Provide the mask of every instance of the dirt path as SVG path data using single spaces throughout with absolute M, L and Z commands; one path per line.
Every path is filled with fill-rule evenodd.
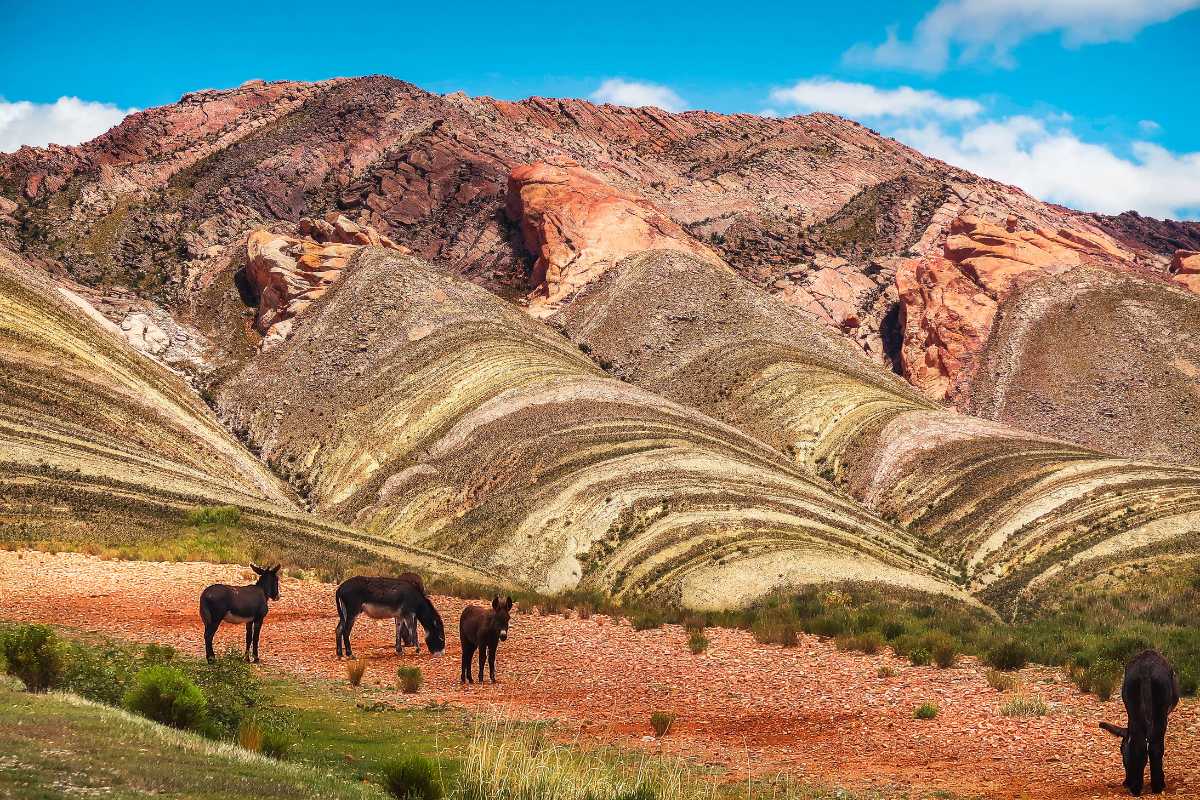
M 1117 741 L 1097 729 L 1100 719 L 1123 720 L 1118 700 L 1103 703 L 1081 694 L 1054 670 L 1029 669 L 1022 675 L 1029 693 L 1041 696 L 1052 710 L 1045 718 L 1013 719 L 999 714 L 1002 696 L 987 686 L 982 669 L 971 660 L 949 671 L 912 667 L 894 657 L 843 653 L 811 636 L 792 649 L 757 644 L 747 632 L 712 628 L 708 654 L 691 656 L 678 626 L 636 633 L 625 623 L 598 615 L 586 620 L 518 612 L 498 658 L 499 685 L 459 687 L 456 624 L 464 600 L 439 596 L 435 601 L 447 622 L 448 656 L 433 661 L 426 653 L 401 659 L 392 652 L 393 626 L 361 617 L 353 632 L 357 654 L 368 659 L 367 684 L 390 684 L 400 661 L 421 665 L 427 685 L 419 696 L 396 695 L 396 702 L 446 701 L 469 708 L 497 709 L 521 719 L 555 719 L 589 737 L 626 746 L 660 748 L 743 773 L 748 757 L 756 774 L 781 770 L 797 777 L 854 788 L 906 786 L 993 798 L 1086 798 L 1123 796 Z M 141 641 L 165 643 L 199 656 L 204 652 L 196 608 L 199 591 L 210 582 L 247 582 L 248 570 L 211 564 L 101 561 L 84 555 L 0 552 L 0 618 L 56 623 Z M 345 673 L 333 655 L 335 616 L 330 585 L 284 578 L 281 601 L 273 606 L 260 642 L 265 666 L 305 675 L 339 678 Z M 1200 798 L 1200 765 L 1191 756 L 1200 745 L 1200 704 L 1186 700 L 1172 718 L 1168 749 L 1169 795 Z M 643 742 L 654 710 L 676 711 L 677 724 L 662 743 Z M 915 721 L 914 708 L 924 701 L 935 701 L 942 710 L 935 721 Z M 241 626 L 223 626 L 219 646 L 242 646 Z M 896 677 L 877 677 L 884 664 L 896 668 Z

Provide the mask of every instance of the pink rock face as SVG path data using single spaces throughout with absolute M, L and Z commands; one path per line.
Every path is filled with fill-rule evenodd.
M 643 198 L 616 190 L 588 171 L 571 163 L 534 162 L 513 168 L 508 182 L 507 214 L 520 224 L 526 248 L 536 259 L 531 277 L 530 314 L 541 317 L 548 316 L 571 294 L 591 283 L 626 256 L 644 250 L 667 249 L 686 252 L 714 264 L 725 265 L 718 255 L 695 240 Z
M 291 332 L 294 318 L 324 294 L 338 279 L 352 256 L 364 246 L 379 246 L 405 253 L 409 251 L 368 226 L 358 224 L 338 213 L 332 212 L 323 219 L 302 219 L 299 224 L 300 238 L 261 229 L 250 232 L 247 241 L 247 276 L 259 297 L 256 327 L 264 336 L 259 348 L 267 350 L 284 341 Z
M 895 280 L 899 296 L 903 340 L 900 366 L 906 378 L 929 397 L 939 401 L 956 401 L 971 373 L 976 355 L 984 348 L 999 306 L 1019 285 L 1087 264 L 1126 270 L 1133 269 L 1134 255 L 1102 233 L 1086 229 L 1020 230 L 1018 219 L 1010 216 L 1002 227 L 967 214 L 953 220 L 944 244 L 944 257 L 908 259 L 898 267 Z
M 1170 269 L 1173 281 L 1181 284 L 1193 292 L 1200 294 L 1200 251 L 1177 250 L 1172 258 Z

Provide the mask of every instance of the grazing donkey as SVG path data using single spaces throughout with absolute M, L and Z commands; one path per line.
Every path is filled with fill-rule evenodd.
M 1132 795 L 1139 796 L 1143 791 L 1145 765 L 1149 757 L 1151 776 L 1151 791 L 1158 794 L 1166 790 L 1163 763 L 1168 715 L 1177 706 L 1180 696 L 1180 688 L 1177 674 L 1169 662 L 1155 650 L 1146 650 L 1133 658 L 1126 666 L 1121 693 L 1128 717 L 1126 728 L 1103 722 L 1099 724 L 1101 728 L 1121 738 L 1121 753 L 1126 775 L 1124 785 Z
M 355 620 L 360 613 L 366 613 L 370 618 L 381 619 L 394 618 L 398 620 L 411 614 L 426 632 L 426 643 L 431 654 L 438 655 L 445 650 L 445 637 L 442 619 L 425 592 L 418 576 L 414 583 L 412 573 L 406 573 L 409 578 L 355 576 L 340 584 L 335 595 L 339 619 L 336 631 L 337 657 L 353 658 L 350 637 Z
M 272 567 L 260 567 L 251 563 L 250 567 L 260 578 L 251 586 L 235 587 L 223 584 L 209 585 L 200 595 L 200 615 L 204 625 L 206 657 L 209 662 L 216 660 L 212 641 L 222 621 L 246 625 L 246 660 L 257 663 L 259 659 L 258 647 L 260 633 L 264 619 L 268 612 L 268 600 L 279 600 L 279 565 Z
M 474 683 L 471 677 L 471 661 L 477 647 L 479 651 L 478 679 L 481 684 L 484 679 L 484 671 L 485 659 L 489 667 L 491 682 L 495 683 L 495 660 L 498 643 L 506 640 L 513 601 L 509 596 L 503 603 L 498 595 L 493 598 L 491 610 L 487 610 L 473 605 L 466 606 L 460 618 L 460 638 L 462 649 L 461 683 Z

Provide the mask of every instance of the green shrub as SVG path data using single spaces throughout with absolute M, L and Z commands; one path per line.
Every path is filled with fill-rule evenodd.
M 953 666 L 957 662 L 960 645 L 952 636 L 942 631 L 933 631 L 926 635 L 925 646 L 930 652 L 933 661 L 940 669 L 947 669 Z
M 264 755 L 281 760 L 286 758 L 298 743 L 299 739 L 295 732 L 289 728 L 278 725 L 267 724 L 263 729 L 261 751 Z
M 878 632 L 872 630 L 861 634 L 838 637 L 835 643 L 838 649 L 861 652 L 870 655 L 878 653 L 883 648 L 883 638 Z
M 202 661 L 186 663 L 179 665 L 190 679 L 198 685 L 206 698 L 211 735 L 222 737 L 231 737 L 235 735 L 243 719 L 264 709 L 268 705 L 261 681 L 250 664 L 245 662 L 238 651 L 230 649 L 210 664 Z
M 926 666 L 932 663 L 933 656 L 927 647 L 922 645 L 914 648 L 908 652 L 907 656 L 911 664 L 915 666 Z
M 672 726 L 676 718 L 675 714 L 671 712 L 656 711 L 652 713 L 650 718 L 651 726 L 657 737 L 661 737 L 665 736 Z
M 63 688 L 94 701 L 119 706 L 128 688 L 130 678 L 144 665 L 126 648 L 113 646 L 93 647 L 80 643 L 73 643 L 68 650 L 67 666 L 63 676 Z
M 1024 717 L 1045 716 L 1048 712 L 1048 708 L 1044 701 L 1038 697 L 1031 698 L 1022 696 L 1016 696 L 1003 704 L 1000 709 L 1002 715 L 1008 717 Z
M 765 610 L 752 623 L 751 630 L 754 637 L 759 643 L 770 643 L 782 645 L 786 647 L 795 646 L 798 642 L 799 625 L 794 613 L 787 609 L 774 608 Z
M 1097 660 L 1084 670 L 1081 676 L 1082 680 L 1077 681 L 1083 691 L 1089 691 L 1096 695 L 1101 701 L 1108 701 L 1122 681 L 1124 670 L 1118 662 L 1109 658 L 1102 658 Z
M 984 654 L 984 663 L 993 668 L 1004 671 L 1013 671 L 1022 669 L 1028 664 L 1030 655 L 1029 647 L 1024 642 L 1012 637 L 993 643 Z
M 918 706 L 915 712 L 915 718 L 922 720 L 931 720 L 937 717 L 939 710 L 938 706 L 931 702 L 926 702 Z
M 702 629 L 697 630 L 692 630 L 689 635 L 688 642 L 688 647 L 691 653 L 698 655 L 705 652 L 710 644 L 709 640 L 705 635 Z
M 661 628 L 665 622 L 665 618 L 662 612 L 657 609 L 646 608 L 635 611 L 630 617 L 630 624 L 634 631 L 641 631 Z
M 207 717 L 207 704 L 203 692 L 178 669 L 167 665 L 156 665 L 143 668 L 138 672 L 122 703 L 129 710 L 154 721 L 177 728 L 192 730 L 203 730 Z
M 6 672 L 21 680 L 30 692 L 43 692 L 60 686 L 67 663 L 67 650 L 52 629 L 44 625 L 18 625 L 4 632 L 0 639 L 0 652 L 6 665 Z
M 885 639 L 890 642 L 895 640 L 907 632 L 907 628 L 902 621 L 895 620 L 890 620 L 883 623 L 881 627 L 881 632 Z
M 399 666 L 397 669 L 397 682 L 401 689 L 405 693 L 415 693 L 419 691 L 423 684 L 423 676 L 420 668 L 413 666 Z
M 440 800 L 444 794 L 437 778 L 436 764 L 428 758 L 415 754 L 409 754 L 386 762 L 381 769 L 383 779 L 381 784 L 392 796 L 401 800 Z
M 202 506 L 194 508 L 188 512 L 187 520 L 190 525 L 199 527 L 209 525 L 232 526 L 236 525 L 240 522 L 241 514 L 240 509 L 236 506 L 228 505 L 220 506 Z

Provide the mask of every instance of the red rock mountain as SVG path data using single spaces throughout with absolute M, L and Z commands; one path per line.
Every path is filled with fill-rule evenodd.
M 822 113 L 781 119 L 702 112 L 672 113 L 542 98 L 513 102 L 430 93 L 395 79 L 379 76 L 308 83 L 249 83 L 235 89 L 193 92 L 173 105 L 139 112 L 99 138 L 77 147 L 25 148 L 0 158 L 0 242 L 76 286 L 125 330 L 142 330 L 124 298 L 138 297 L 138 312 L 171 329 L 164 347 L 203 352 L 209 366 L 246 358 L 286 336 L 293 322 L 338 276 L 359 245 L 324 229 L 354 227 L 371 243 L 393 243 L 445 270 L 527 304 L 538 315 L 630 253 L 650 248 L 677 249 L 720 264 L 851 340 L 867 359 L 899 372 L 930 397 L 968 408 L 984 351 L 1009 297 L 1032 284 L 1085 268 L 1115 272 L 1168 286 L 1196 290 L 1200 225 L 1077 213 L 944 164 L 848 120 Z

